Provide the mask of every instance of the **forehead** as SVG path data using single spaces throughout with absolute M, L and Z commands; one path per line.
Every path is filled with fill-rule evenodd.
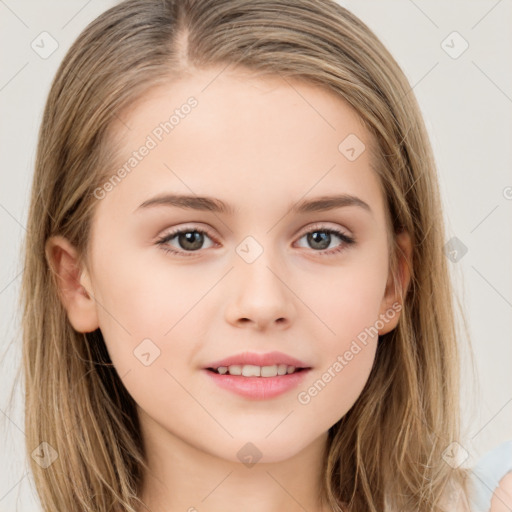
M 307 194 L 320 195 L 335 191 L 367 196 L 367 203 L 379 201 L 380 187 L 372 167 L 373 140 L 353 108 L 336 93 L 302 80 L 274 75 L 257 76 L 246 71 L 222 71 L 222 67 L 203 70 L 149 90 L 142 98 L 121 114 L 124 125 L 117 122 L 114 136 L 120 148 L 116 165 L 111 170 L 113 175 L 123 164 L 129 173 L 109 196 L 109 201 L 129 201 L 131 210 L 155 192 L 169 191 L 210 196 L 235 198 L 239 206 L 245 204 L 255 207 L 284 197 L 286 203 L 303 198 Z M 151 146 L 143 158 L 133 156 L 144 146 Z M 351 145 L 358 153 L 355 159 L 347 157 L 346 151 Z M 125 166 L 131 159 L 133 166 Z

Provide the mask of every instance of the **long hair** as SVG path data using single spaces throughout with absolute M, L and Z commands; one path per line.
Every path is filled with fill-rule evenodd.
M 37 492 L 45 511 L 134 512 L 139 507 L 142 478 L 147 466 L 134 400 L 125 389 L 108 356 L 101 332 L 80 333 L 71 328 L 45 253 L 45 242 L 53 235 L 65 236 L 85 259 L 88 249 L 91 221 L 97 202 L 94 192 L 112 172 L 117 152 L 112 135 L 121 124 L 123 111 L 154 87 L 210 66 L 236 66 L 258 74 L 303 80 L 336 93 L 353 107 L 376 142 L 373 166 L 384 192 L 389 223 L 390 269 L 396 277 L 399 248 L 394 235 L 404 229 L 412 236 L 413 248 L 410 286 L 404 296 L 398 327 L 379 338 L 374 364 L 365 388 L 352 407 L 329 431 L 322 482 L 326 502 L 334 511 L 342 510 L 380 512 L 384 510 L 426 512 L 446 511 L 444 500 L 455 488 L 467 493 L 468 471 L 445 462 L 444 450 L 460 440 L 459 350 L 451 281 L 444 251 L 445 232 L 435 161 L 417 101 L 402 70 L 373 32 L 360 20 L 333 0 L 127 0 L 106 11 L 86 27 L 66 54 L 52 83 L 40 128 L 24 252 L 25 266 L 22 283 L 23 366 L 25 390 L 25 421 L 27 454 L 41 446 L 53 462 L 44 468 L 29 456 Z

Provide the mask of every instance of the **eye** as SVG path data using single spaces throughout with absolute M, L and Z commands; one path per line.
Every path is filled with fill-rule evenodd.
M 352 237 L 339 230 L 320 225 L 316 225 L 304 234 L 299 240 L 305 237 L 308 244 L 309 244 L 315 249 L 320 249 L 314 251 L 321 255 L 325 254 L 332 255 L 341 252 L 349 246 L 355 243 L 355 239 Z M 343 243 L 337 246 L 335 249 L 327 250 L 333 240 L 332 235 L 340 239 Z
M 203 248 L 205 237 L 212 239 L 208 231 L 199 228 L 186 227 L 174 230 L 160 238 L 155 242 L 166 252 L 178 255 L 189 256 Z M 354 238 L 339 230 L 316 224 L 313 228 L 303 234 L 299 240 L 306 238 L 307 242 L 311 245 L 315 252 L 321 255 L 332 255 L 340 252 L 355 242 Z M 331 250 L 327 250 L 333 240 L 333 235 L 344 243 Z M 177 251 L 169 244 L 172 240 L 178 244 Z M 214 242 L 210 247 L 216 244 Z
M 179 255 L 191 256 L 191 252 L 196 252 L 201 249 L 204 242 L 205 235 L 210 238 L 207 231 L 196 228 L 187 228 L 185 227 L 171 232 L 156 241 L 157 244 L 161 246 L 164 251 Z M 181 250 L 177 250 L 173 249 L 169 246 L 169 242 L 175 239 L 179 245 Z

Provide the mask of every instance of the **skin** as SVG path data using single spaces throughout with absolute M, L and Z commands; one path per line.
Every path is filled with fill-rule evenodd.
M 498 487 L 494 490 L 492 499 L 490 512 L 509 512 L 512 508 L 512 472 L 508 472 L 500 481 Z
M 365 386 L 375 357 L 378 336 L 372 336 L 352 360 L 307 404 L 298 403 L 297 394 L 313 385 L 348 350 L 356 337 L 401 299 L 388 270 L 384 195 L 370 166 L 370 136 L 351 107 L 343 99 L 315 86 L 278 77 L 255 78 L 239 70 L 209 69 L 152 91 L 122 116 L 130 129 L 117 127 L 127 157 L 142 145 L 154 128 L 193 95 L 199 103 L 106 197 L 98 201 L 93 221 L 91 245 L 85 266 L 79 267 L 77 250 L 62 237 L 53 237 L 47 244 L 48 261 L 61 278 L 60 293 L 71 323 L 78 332 L 90 332 L 100 327 L 116 370 L 137 404 L 151 473 L 146 476 L 143 499 L 151 511 L 235 511 L 260 512 L 329 510 L 317 500 L 327 431 L 351 408 Z M 298 358 L 313 368 L 302 386 L 270 400 L 249 400 L 217 387 L 202 370 L 208 363 L 246 350 L 263 352 L 278 350 Z M 133 211 L 143 202 L 165 191 L 219 198 L 239 210 L 233 215 L 160 206 Z M 371 213 L 357 206 L 300 214 L 288 214 L 291 203 L 336 192 L 353 194 L 370 205 Z M 195 252 L 175 238 L 166 245 L 189 256 L 166 253 L 155 241 L 176 227 L 203 228 L 209 231 Z M 357 240 L 350 246 L 333 234 L 327 251 L 346 245 L 342 251 L 333 255 L 319 254 L 324 247 L 307 240 L 306 233 L 334 227 Z M 337 148 L 349 133 L 355 134 L 368 148 L 355 161 L 349 161 Z M 400 261 L 400 285 L 403 294 L 409 284 L 410 237 L 404 232 L 397 238 L 405 256 Z M 235 250 L 248 235 L 254 238 L 264 251 L 253 263 L 247 263 Z M 147 367 L 132 352 L 147 337 L 160 349 L 160 355 Z M 249 441 L 261 452 L 261 459 L 248 468 L 236 454 Z M 397 326 L 399 311 L 378 330 L 381 336 Z

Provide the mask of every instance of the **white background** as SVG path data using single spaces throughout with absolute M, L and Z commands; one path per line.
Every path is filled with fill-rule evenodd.
M 435 151 L 448 231 L 446 241 L 455 236 L 469 249 L 458 263 L 449 262 L 461 302 L 468 318 L 476 364 L 476 381 L 472 378 L 470 360 L 466 357 L 462 363 L 464 374 L 462 404 L 465 436 L 464 447 L 470 454 L 464 465 L 471 467 L 482 454 L 512 437 L 512 174 L 511 170 L 512 122 L 512 0 L 466 1 L 398 0 L 360 1 L 340 1 L 371 27 L 389 49 L 404 71 L 421 106 Z M 25 458 L 22 393 L 18 388 L 14 411 L 7 411 L 7 400 L 20 360 L 19 312 L 16 305 L 23 266 L 20 257 L 20 240 L 24 237 L 38 129 L 50 83 L 64 54 L 83 28 L 93 19 L 116 2 L 95 0 L 44 0 L 0 0 L 0 35 L 2 48 L 0 73 L 1 145 L 0 202 L 0 316 L 1 320 L 0 413 L 0 511 L 34 512 L 39 509 L 33 495 L 31 478 Z M 30 46 L 44 30 L 58 41 L 58 50 L 44 60 Z M 470 45 L 456 60 L 447 54 L 440 43 L 456 30 Z M 457 49 L 460 42 L 454 39 L 453 47 Z M 461 339 L 464 348 L 468 340 Z

